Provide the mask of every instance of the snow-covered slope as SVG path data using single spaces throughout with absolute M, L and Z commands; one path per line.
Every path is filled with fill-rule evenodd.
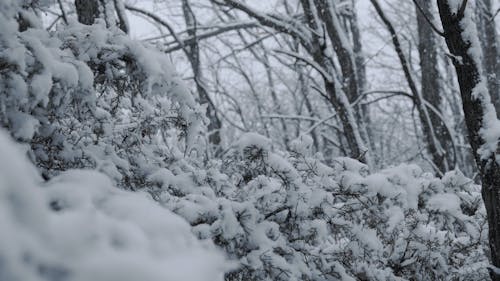
M 35 169 L 24 157 L 18 146 L 9 140 L 5 132 L 0 131 L 0 280 L 16 281 L 49 280 L 114 281 L 136 280 L 189 281 L 223 280 L 222 272 L 227 269 L 224 257 L 209 244 L 199 241 L 191 234 L 189 225 L 182 219 L 150 199 L 145 193 L 124 191 L 114 187 L 106 176 L 93 171 L 75 170 L 66 172 L 46 183 L 42 181 Z

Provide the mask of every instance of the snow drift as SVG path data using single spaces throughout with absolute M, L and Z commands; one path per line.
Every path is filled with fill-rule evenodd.
M 18 146 L 11 142 L 2 130 L 0 134 L 0 248 L 0 280 L 82 280 L 108 281 L 117 280 L 159 280 L 166 281 L 187 280 L 192 281 L 223 280 L 223 272 L 227 269 L 223 256 L 208 243 L 200 242 L 191 234 L 189 225 L 182 219 L 150 199 L 145 193 L 124 191 L 114 187 L 108 177 L 96 172 L 81 170 L 67 171 L 44 184 L 36 170 L 23 156 Z

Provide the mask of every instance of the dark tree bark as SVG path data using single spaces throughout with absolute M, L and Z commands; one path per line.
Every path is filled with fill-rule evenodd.
M 421 91 L 423 99 L 433 106 L 437 110 L 441 113 L 441 109 L 442 98 L 440 92 L 440 88 L 437 54 L 438 47 L 435 35 L 428 20 L 432 20 L 433 16 L 431 10 L 432 6 L 432 2 L 425 0 L 415 0 L 421 9 L 416 8 L 416 13 L 418 33 L 418 49 L 420 60 L 421 84 Z M 445 172 L 454 168 L 454 161 L 452 155 L 453 140 L 445 125 L 443 120 L 432 110 L 428 110 L 430 121 L 432 123 L 436 139 L 443 150 L 442 154 L 433 155 L 434 162 L 441 172 Z
M 487 111 L 494 109 L 488 99 L 489 95 L 488 90 L 484 88 L 476 89 L 479 84 L 484 83 L 482 75 L 481 64 L 472 54 L 471 47 L 478 48 L 478 34 L 463 34 L 465 26 L 470 28 L 471 20 L 467 15 L 472 12 L 467 10 L 467 0 L 464 0 L 458 10 L 449 4 L 449 0 L 437 0 L 441 21 L 443 26 L 446 43 L 450 52 L 454 56 L 453 63 L 455 67 L 458 79 L 462 100 L 465 119 L 469 135 L 469 141 L 474 153 L 475 160 L 479 168 L 482 182 L 482 195 L 486 208 L 489 230 L 489 242 L 491 253 L 491 261 L 494 267 L 500 268 L 500 166 L 496 158 L 496 151 L 489 152 L 486 156 L 484 151 L 480 155 L 479 150 L 486 142 L 481 130 L 491 117 L 486 115 Z M 490 275 L 493 281 L 500 281 L 500 275 L 490 271 Z
M 75 0 L 75 6 L 77 14 L 78 20 L 81 23 L 87 25 L 92 25 L 99 16 L 100 15 L 99 8 L 99 1 L 97 0 Z
M 113 25 L 118 24 L 119 28 L 126 33 L 128 33 L 129 29 L 124 11 L 123 5 L 120 0 L 113 0 L 114 9 L 112 13 L 108 13 L 106 10 L 109 6 L 105 4 L 110 0 L 75 0 L 75 6 L 78 19 L 79 22 L 86 25 L 91 25 L 95 23 L 96 19 L 100 17 L 104 19 L 108 28 Z M 116 14 L 117 19 L 113 18 L 108 18 L 109 14 L 114 15 Z

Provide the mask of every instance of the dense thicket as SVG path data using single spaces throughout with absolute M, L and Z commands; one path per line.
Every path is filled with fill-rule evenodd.
M 411 13 L 418 16 L 421 75 L 420 88 L 400 34 L 378 1 L 371 1 L 387 29 L 410 91 L 369 91 L 355 11 L 349 1 L 298 1 L 296 7 L 283 3 L 287 15 L 261 12 L 238 0 L 210 1 L 223 27 L 236 32 L 237 39 L 221 37 L 222 49 L 232 46 L 232 40 L 241 40 L 246 46 L 219 60 L 233 66 L 227 77 L 221 78 L 217 68 L 207 75 L 200 38 L 204 35 L 192 1 L 180 1 L 186 32 L 177 34 L 167 22 L 148 11 L 116 1 L 65 2 L 7 0 L 0 3 L 0 157 L 0 280 L 315 280 L 486 280 L 497 263 L 495 216 L 499 206 L 494 192 L 498 189 L 496 155 L 499 127 L 488 92 L 488 80 L 482 74 L 480 46 L 470 10 L 453 14 L 454 1 L 438 1 L 446 39 L 458 76 L 465 111 L 456 118 L 465 118 L 473 150 L 454 147 L 466 138 L 449 127 L 442 116 L 449 113 L 440 98 L 429 102 L 434 94 L 457 100 L 442 81 L 431 75 L 444 67 L 432 50 L 439 42 L 437 37 L 424 42 L 426 32 L 442 33 L 429 21 L 432 6 L 423 6 Z M 414 132 L 424 131 L 424 146 L 417 154 L 430 163 L 427 171 L 414 164 L 387 165 L 391 157 L 384 156 L 379 120 L 387 120 L 367 107 L 380 101 L 369 96 L 382 93 L 385 101 L 391 94 L 402 96 L 417 109 Z M 125 8 L 153 19 L 161 28 L 167 28 L 189 62 L 173 64 L 168 50 L 131 39 Z M 256 82 L 237 54 L 248 49 L 255 63 L 264 65 L 264 86 Z M 451 166 L 472 166 L 471 156 L 476 158 L 483 187 Z M 194 91 L 175 71 L 173 67 L 191 66 Z M 53 16 L 42 15 L 55 7 L 61 11 L 61 23 L 55 28 L 43 24 Z M 276 33 L 276 42 L 287 48 L 269 52 L 261 37 Z M 251 93 L 237 92 L 238 86 L 224 84 L 228 78 L 247 83 Z M 280 99 L 284 92 L 293 90 L 293 99 Z M 236 22 L 236 15 L 246 14 L 251 20 Z M 282 73 L 272 66 L 277 63 L 288 65 Z M 258 89 L 268 89 L 269 95 L 262 97 Z M 428 83 L 444 88 L 428 90 Z M 229 76 L 234 70 L 243 80 Z M 263 35 L 252 29 L 261 26 Z M 236 92 L 232 97 L 226 85 Z M 266 114 L 274 108 L 279 114 Z

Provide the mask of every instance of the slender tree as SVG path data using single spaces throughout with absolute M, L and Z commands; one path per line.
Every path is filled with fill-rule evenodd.
M 418 90 L 416 81 L 412 70 L 410 61 L 404 52 L 401 42 L 394 26 L 381 7 L 377 0 L 370 0 L 376 11 L 386 27 L 390 34 L 394 48 L 396 52 L 409 88 L 412 95 L 412 99 L 418 111 L 427 148 L 432 158 L 433 165 L 436 172 L 441 173 L 448 170 L 444 160 L 445 152 L 438 139 L 435 130 L 433 122 L 429 113 L 428 107 L 422 93 Z
M 325 88 L 320 90 L 322 95 L 327 98 L 337 113 L 342 125 L 344 134 L 348 148 L 348 155 L 363 162 L 367 162 L 367 150 L 364 145 L 350 101 L 357 98 L 359 94 L 359 88 L 357 84 L 355 64 L 352 51 L 347 44 L 345 33 L 341 28 L 332 3 L 325 1 L 301 0 L 302 7 L 307 21 L 307 26 L 292 22 L 285 18 L 281 18 L 275 15 L 270 15 L 256 11 L 242 2 L 235 0 L 225 0 L 223 4 L 239 10 L 258 21 L 261 25 L 272 28 L 296 38 L 310 55 L 312 60 L 295 53 L 286 53 L 291 56 L 304 61 L 313 67 L 321 74 Z M 330 53 L 336 53 L 341 65 L 342 81 L 338 81 L 337 73 Z M 330 45 L 326 43 L 327 38 L 325 33 L 327 33 L 334 50 L 327 49 Z
M 420 61 L 421 91 L 423 100 L 433 108 L 428 111 L 430 122 L 432 123 L 437 142 L 442 148 L 442 153 L 433 155 L 434 162 L 441 172 L 445 172 L 454 168 L 454 164 L 453 145 L 452 137 L 448 130 L 444 121 L 440 116 L 442 116 L 441 108 L 442 98 L 440 91 L 440 76 L 438 68 L 438 44 L 437 39 L 428 21 L 433 21 L 433 14 L 431 10 L 432 6 L 432 2 L 425 0 L 415 0 L 417 3 L 416 12 L 418 36 L 418 50 Z
M 209 132 L 209 142 L 214 146 L 216 154 L 221 151 L 220 148 L 221 139 L 220 132 L 222 125 L 220 118 L 219 118 L 214 104 L 208 93 L 207 85 L 204 80 L 203 72 L 201 66 L 201 60 L 198 40 L 196 40 L 198 23 L 195 15 L 191 7 L 189 0 L 182 0 L 182 8 L 188 35 L 194 39 L 187 44 L 184 49 L 191 66 L 199 98 L 200 104 L 208 106 L 207 107 L 206 115 L 209 120 L 208 128 Z

